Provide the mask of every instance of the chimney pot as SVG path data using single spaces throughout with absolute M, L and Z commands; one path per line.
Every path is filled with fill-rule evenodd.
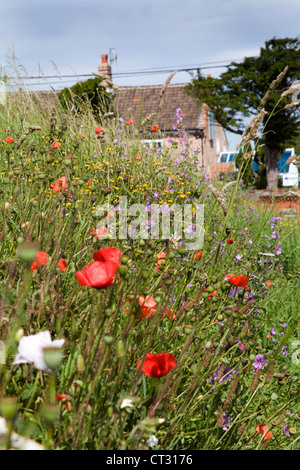
M 111 67 L 108 62 L 108 55 L 106 54 L 101 54 L 102 62 L 98 67 L 98 71 L 100 75 L 108 77 L 111 81 Z

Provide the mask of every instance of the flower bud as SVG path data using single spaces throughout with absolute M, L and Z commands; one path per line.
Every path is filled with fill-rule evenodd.
M 34 260 L 39 250 L 39 248 L 37 244 L 32 243 L 28 242 L 23 242 L 25 243 L 20 243 L 18 247 L 18 255 L 21 261 L 25 263 L 31 264 Z
M 107 345 L 111 345 L 114 339 L 114 336 L 110 334 L 106 334 L 105 336 L 104 334 L 104 341 Z
M 0 411 L 2 415 L 6 420 L 7 421 L 12 422 L 14 419 L 18 410 L 19 405 L 18 401 L 18 397 L 5 397 L 0 399 Z
M 128 271 L 128 267 L 124 265 L 120 265 L 118 268 L 118 273 L 119 271 L 120 276 L 124 276 L 126 275 Z
M 43 358 L 45 363 L 48 368 L 54 371 L 58 368 L 62 361 L 63 355 L 61 348 L 51 347 L 46 347 L 48 348 L 43 348 L 43 352 L 44 356 Z
M 24 330 L 25 329 L 21 328 L 16 332 L 15 339 L 15 341 L 18 343 L 23 336 L 24 334 Z

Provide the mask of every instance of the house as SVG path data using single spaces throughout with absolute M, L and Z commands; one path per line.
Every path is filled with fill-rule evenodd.
M 98 68 L 98 72 L 93 74 L 101 79 L 100 85 L 105 87 L 109 92 L 114 93 L 114 105 L 119 115 L 126 121 L 133 117 L 136 129 L 140 128 L 139 124 L 143 123 L 141 136 L 147 145 L 170 148 L 174 142 L 178 142 L 178 152 L 181 152 L 180 145 L 181 135 L 178 129 L 176 110 L 183 115 L 183 119 L 179 126 L 181 130 L 185 129 L 190 137 L 190 150 L 197 149 L 200 163 L 204 165 L 208 173 L 213 176 L 217 167 L 220 153 L 228 150 L 228 142 L 224 128 L 215 120 L 214 115 L 206 104 L 199 106 L 196 99 L 186 93 L 185 89 L 188 84 L 170 84 L 166 87 L 162 85 L 140 86 L 125 86 L 117 87 L 112 83 L 111 67 L 109 63 L 107 54 L 101 54 L 102 61 Z M 41 101 L 57 100 L 58 92 L 38 92 Z M 151 131 L 152 123 L 159 126 L 159 131 L 154 135 Z
M 102 78 L 102 84 L 115 93 L 114 105 L 121 117 L 127 121 L 133 118 L 136 125 L 143 132 L 144 140 L 148 145 L 163 146 L 167 148 L 172 146 L 172 142 L 180 141 L 180 134 L 177 129 L 177 109 L 183 117 L 183 121 L 179 126 L 188 132 L 191 140 L 190 148 L 197 148 L 200 161 L 206 168 L 209 173 L 213 173 L 218 163 L 220 152 L 228 150 L 228 142 L 225 131 L 217 122 L 207 105 L 199 106 L 196 99 L 187 94 L 185 90 L 186 84 L 169 84 L 164 90 L 164 85 L 148 86 L 135 86 L 119 87 L 113 90 L 112 85 L 111 68 L 108 62 L 107 54 L 101 54 L 102 62 L 99 66 L 96 75 Z M 156 124 L 159 128 L 159 133 L 154 136 L 151 132 L 152 124 Z
M 137 86 L 119 87 L 116 93 L 114 103 L 117 110 L 121 117 L 126 120 L 133 118 L 137 127 L 149 118 L 148 134 L 147 129 L 143 129 L 145 136 L 145 140 L 153 141 L 153 135 L 151 135 L 151 128 L 153 123 L 159 126 L 159 133 L 156 137 L 157 141 L 163 141 L 164 147 L 171 147 L 170 139 L 180 141 L 180 134 L 177 129 L 177 116 L 176 111 L 180 109 L 180 114 L 183 115 L 183 119 L 179 127 L 185 129 L 190 136 L 191 141 L 191 148 L 198 148 L 199 162 L 204 164 L 207 170 L 210 170 L 210 166 L 216 166 L 218 162 L 220 152 L 228 150 L 228 142 L 225 131 L 216 121 L 213 114 L 205 104 L 198 106 L 196 99 L 187 94 L 185 90 L 186 84 L 169 84 L 163 96 L 162 104 L 160 111 L 162 85 L 150 86 Z

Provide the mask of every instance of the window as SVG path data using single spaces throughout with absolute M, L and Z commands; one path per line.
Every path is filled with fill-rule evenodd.
M 209 140 L 214 140 L 214 113 L 210 111 L 209 111 L 208 115 L 209 131 Z
M 147 148 L 158 150 L 159 148 L 163 149 L 163 139 L 144 139 L 146 140 L 142 140 L 142 143 L 146 146 L 144 147 L 149 147 Z
M 220 163 L 225 163 L 227 162 L 228 154 L 229 153 L 222 153 L 220 159 Z

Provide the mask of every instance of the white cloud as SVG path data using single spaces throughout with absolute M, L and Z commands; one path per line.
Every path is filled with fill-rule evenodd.
M 54 74 L 54 68 L 50 61 L 55 61 L 62 74 L 71 73 L 75 70 L 79 74 L 97 71 L 101 53 L 108 53 L 109 48 L 116 48 L 119 62 L 112 67 L 115 72 L 153 67 L 191 65 L 222 60 L 231 61 L 258 54 L 265 41 L 274 37 L 296 37 L 299 31 L 298 20 L 300 12 L 300 3 L 295 0 L 244 0 L 213 0 L 209 2 L 202 0 L 139 0 L 113 0 L 109 2 L 101 0 L 58 0 L 45 1 L 33 0 L 15 0 L 0 5 L 0 39 L 1 43 L 0 64 L 5 65 L 9 47 L 13 40 L 17 57 L 30 74 L 38 74 L 38 61 L 46 74 Z M 123 84 L 144 83 L 163 83 L 169 74 L 122 79 Z M 180 81 L 189 81 L 189 75 L 185 72 L 174 77 L 174 83 Z M 218 74 L 221 69 L 210 69 L 207 73 Z

